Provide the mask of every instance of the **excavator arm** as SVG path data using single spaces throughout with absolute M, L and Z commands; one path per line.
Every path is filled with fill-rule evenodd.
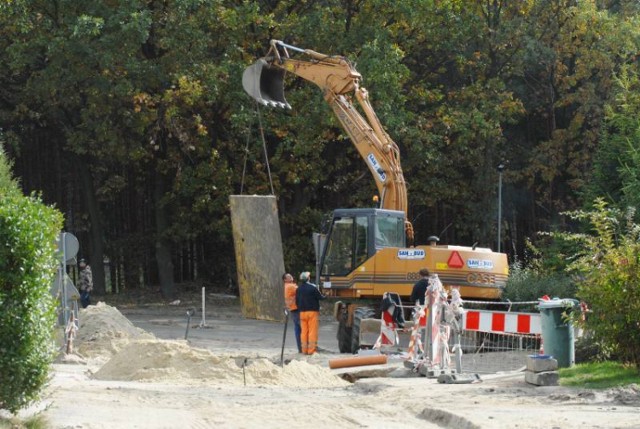
M 246 69 L 243 75 L 243 86 L 246 92 L 261 104 L 277 107 L 290 107 L 284 96 L 284 74 L 288 72 L 316 84 L 322 90 L 324 97 L 372 174 L 380 196 L 380 208 L 401 211 L 407 214 L 407 197 L 406 184 L 401 167 L 399 150 L 397 145 L 384 130 L 370 103 L 367 90 L 360 86 L 362 77 L 345 57 L 337 56 L 329 56 L 307 49 L 301 49 L 273 39 L 268 54 Z M 413 227 L 407 219 L 405 226 L 409 242 L 413 242 Z M 302 54 L 304 59 L 291 58 L 289 50 Z M 354 98 L 364 114 L 364 117 L 354 104 Z

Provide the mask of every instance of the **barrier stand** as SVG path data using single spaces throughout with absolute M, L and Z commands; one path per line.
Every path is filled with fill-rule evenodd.
M 515 312 L 477 309 L 465 309 L 458 290 L 452 288 L 450 302 L 447 301 L 447 295 L 439 280 L 433 277 L 426 306 L 415 306 L 412 317 L 413 322 L 409 332 L 409 345 L 404 354 L 404 367 L 425 376 L 437 378 L 444 383 L 464 383 L 475 382 L 480 379 L 476 373 L 492 373 L 498 371 L 514 371 L 521 368 L 527 355 L 538 353 L 541 346 L 541 330 L 540 315 L 536 313 Z M 380 334 L 374 348 L 379 350 L 390 344 L 396 345 L 398 336 L 397 327 L 390 317 L 383 312 Z M 532 302 L 509 302 L 501 303 L 491 302 L 491 305 L 507 305 L 510 309 L 517 305 L 528 305 Z M 488 305 L 486 302 L 465 301 L 464 303 Z
M 73 311 L 70 314 L 68 323 L 65 329 L 65 343 L 66 341 L 65 354 L 69 354 L 73 353 L 73 342 L 75 338 L 77 331 L 78 331 L 77 320 Z
M 452 297 L 450 305 L 452 310 L 450 314 L 454 316 L 450 322 L 451 326 L 453 327 L 454 337 L 454 345 L 452 351 L 454 352 L 456 368 L 457 373 L 462 374 L 462 354 L 461 335 L 462 331 L 460 322 L 463 314 L 464 314 L 463 303 L 460 293 L 458 289 L 454 289 L 451 291 Z
M 461 335 L 462 331 L 460 322 L 464 311 L 462 307 L 462 301 L 460 297 L 459 291 L 454 289 L 452 292 L 452 298 L 450 306 L 450 311 L 445 313 L 449 318 L 447 322 L 453 331 L 454 337 L 454 342 L 452 350 L 455 357 L 455 372 L 443 373 L 438 376 L 438 383 L 455 384 L 464 384 L 480 382 L 481 380 L 479 374 L 473 373 L 462 373 L 462 354 Z
M 426 299 L 429 310 L 426 325 L 426 338 L 425 342 L 427 349 L 427 355 L 415 362 L 415 370 L 421 375 L 433 378 L 441 375 L 454 373 L 456 371 L 451 369 L 448 343 L 450 332 L 449 326 L 445 323 L 446 319 L 445 313 L 449 307 L 447 300 L 447 295 L 442 284 L 437 275 L 432 275 L 429 280 L 429 286 L 426 293 Z
M 398 325 L 394 319 L 394 313 L 396 309 L 396 305 L 393 304 L 381 313 L 380 334 L 372 348 L 380 351 L 383 346 L 399 346 L 399 338 L 397 333 Z M 388 293 L 385 291 L 384 298 L 386 299 Z
M 472 383 L 480 380 L 479 374 L 462 374 L 462 348 L 460 342 L 460 322 L 463 312 L 462 301 L 458 290 L 453 289 L 451 303 L 449 303 L 447 294 L 438 276 L 434 275 L 430 278 L 426 296 L 427 306 L 419 308 L 414 314 L 415 321 L 409 348 L 409 359 L 405 362 L 405 366 L 410 367 L 421 375 L 432 378 L 437 378 L 439 383 Z M 424 345 L 428 348 L 425 355 L 419 338 L 420 319 L 427 314 Z M 454 341 L 453 350 L 449 349 L 449 341 L 453 330 Z M 455 368 L 452 367 L 451 356 L 452 350 L 455 357 Z
M 451 289 L 451 303 L 442 302 L 444 312 L 437 316 L 438 307 L 432 306 L 416 307 L 414 314 L 414 326 L 411 334 L 405 367 L 429 376 L 437 377 L 439 373 L 456 375 L 445 382 L 475 382 L 479 377 L 464 375 L 463 370 L 468 374 L 475 373 L 491 373 L 499 371 L 514 371 L 520 369 L 526 360 L 527 355 L 538 353 L 541 346 L 541 314 L 534 313 L 501 311 L 482 309 L 464 309 L 457 289 Z M 501 303 L 491 302 L 493 306 L 501 304 L 510 308 L 521 305 L 529 306 L 538 302 L 507 302 Z M 429 312 L 430 307 L 434 316 L 425 318 L 428 323 L 421 326 L 415 322 L 422 315 Z M 437 323 L 448 325 L 449 330 L 433 328 Z M 487 305 L 487 302 L 464 301 L 465 304 Z M 447 350 L 443 342 L 448 334 L 451 340 Z
M 405 321 L 403 316 L 404 312 L 400 297 L 397 293 L 385 292 L 383 296 L 382 310 L 380 328 L 380 333 L 372 348 L 380 351 L 384 347 L 388 347 L 399 346 L 400 342 L 397 332 L 398 328 L 402 328 Z
M 413 316 L 413 322 L 408 349 L 408 357 L 405 366 L 407 362 L 413 367 L 413 363 L 424 355 L 424 349 L 421 337 L 422 329 L 420 321 L 426 317 L 426 310 L 424 306 L 418 306 L 414 309 Z

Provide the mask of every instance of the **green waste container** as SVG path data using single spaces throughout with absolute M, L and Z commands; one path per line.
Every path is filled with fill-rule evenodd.
M 562 313 L 569 313 L 580 304 L 578 301 L 573 299 L 554 299 L 552 300 L 540 300 L 538 305 L 541 315 L 541 325 L 544 354 L 553 356 L 558 362 L 558 367 L 569 367 L 575 364 L 575 346 L 574 329 L 572 323 Z

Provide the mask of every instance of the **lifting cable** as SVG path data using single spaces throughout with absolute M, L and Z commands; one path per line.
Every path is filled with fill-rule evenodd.
M 260 107 L 259 103 L 256 100 L 256 111 L 258 118 L 260 135 L 262 140 L 263 150 L 269 181 L 271 191 L 271 195 L 275 195 L 273 185 L 268 156 L 266 145 L 266 140 L 264 135 L 264 131 L 262 121 Z M 249 151 L 248 149 L 251 136 L 250 130 L 247 134 L 247 139 L 245 147 L 245 156 L 243 168 L 241 185 L 240 194 L 243 194 L 244 181 L 245 177 L 247 160 Z

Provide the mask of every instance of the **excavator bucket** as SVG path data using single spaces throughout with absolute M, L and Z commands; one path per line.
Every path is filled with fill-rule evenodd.
M 263 105 L 286 108 L 291 108 L 284 96 L 284 79 L 285 71 L 276 67 L 272 66 L 264 59 L 259 59 L 257 62 L 245 69 L 242 80 L 243 88 L 250 96 Z

